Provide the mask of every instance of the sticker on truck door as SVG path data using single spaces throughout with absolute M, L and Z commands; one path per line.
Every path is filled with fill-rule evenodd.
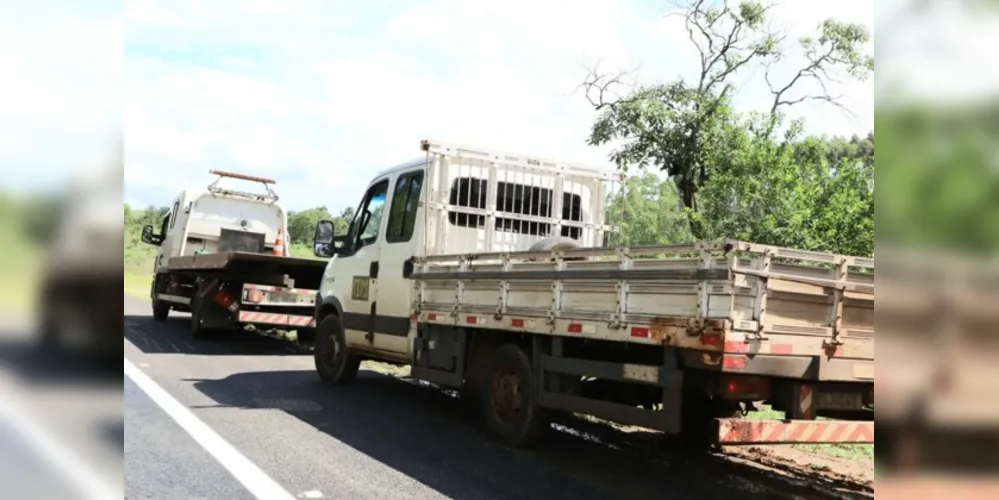
M 351 299 L 359 301 L 369 301 L 369 290 L 370 278 L 366 276 L 353 276 Z

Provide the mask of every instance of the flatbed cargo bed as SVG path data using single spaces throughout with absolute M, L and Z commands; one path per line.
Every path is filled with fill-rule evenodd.
M 509 329 L 529 333 L 673 347 L 688 350 L 684 355 L 688 366 L 706 370 L 839 382 L 874 382 L 874 259 L 786 249 L 736 241 L 634 248 L 587 248 L 557 252 L 523 252 L 425 257 L 419 260 L 415 274 L 419 321 L 434 324 Z
M 167 267 L 170 272 L 184 274 L 223 274 L 227 276 L 240 275 L 283 274 L 294 280 L 296 288 L 318 289 L 327 262 L 318 260 L 305 258 L 279 256 L 247 252 L 222 252 L 210 254 L 176 257 L 169 259 Z

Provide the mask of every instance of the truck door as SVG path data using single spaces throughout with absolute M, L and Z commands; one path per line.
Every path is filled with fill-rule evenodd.
M 413 294 L 413 285 L 408 276 L 413 271 L 411 262 L 418 237 L 414 238 L 414 230 L 417 225 L 417 215 L 424 177 L 424 170 L 420 169 L 400 173 L 395 181 L 389 205 L 385 234 L 380 252 L 380 264 L 376 296 L 377 304 L 375 347 L 381 350 L 408 355 L 410 346 L 408 337 Z
M 351 225 L 347 252 L 339 254 L 335 265 L 334 282 L 342 301 L 345 335 L 348 345 L 361 345 L 373 348 L 377 313 L 375 306 L 380 268 L 379 256 L 380 250 L 380 238 L 384 224 L 383 215 L 389 187 L 389 179 L 382 179 L 375 182 L 366 193 Z
M 157 250 L 157 257 L 155 266 L 157 270 L 166 266 L 169 259 L 175 255 L 174 248 L 180 244 L 179 239 L 174 228 L 176 224 L 180 205 L 180 198 L 177 198 L 171 210 L 163 220 L 160 230 L 160 233 L 163 238 Z

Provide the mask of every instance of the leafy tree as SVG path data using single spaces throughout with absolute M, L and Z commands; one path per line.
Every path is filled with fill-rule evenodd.
M 315 228 L 319 221 L 324 220 L 329 220 L 333 222 L 336 230 L 336 234 L 341 235 L 346 234 L 348 227 L 350 221 L 342 216 L 333 216 L 325 206 L 320 206 L 297 212 L 290 212 L 288 216 L 288 230 L 291 243 L 296 244 L 306 244 L 311 245 L 314 235 Z M 352 217 L 353 208 L 349 209 L 349 211 Z M 341 214 L 347 213 L 348 210 L 343 210 Z
M 315 228 L 319 221 L 324 220 L 331 220 L 334 218 L 329 212 L 325 206 L 321 206 L 308 209 L 298 212 L 290 212 L 288 215 L 288 230 L 290 242 L 294 244 L 310 244 L 313 240 Z
M 882 146 L 876 160 L 882 176 L 890 181 L 882 186 L 876 213 L 879 243 L 910 247 L 943 249 L 991 256 L 999 247 L 999 172 L 996 167 L 997 147 L 994 138 L 999 128 L 999 105 L 972 103 L 967 105 L 887 107 L 880 109 L 874 118 Z
M 701 189 L 702 210 L 689 215 L 702 229 L 704 239 L 733 238 L 787 247 L 860 255 L 873 255 L 874 166 L 873 159 L 873 142 L 857 138 L 847 141 L 842 139 L 800 138 L 800 126 L 793 126 L 782 142 L 754 132 L 769 125 L 769 117 L 758 116 L 742 126 L 731 126 L 726 129 L 723 145 L 728 159 L 714 170 L 711 182 Z
M 746 71 L 763 69 L 763 77 L 772 95 L 771 111 L 756 123 L 754 132 L 763 137 L 770 137 L 781 122 L 783 109 L 812 99 L 840 106 L 839 97 L 826 93 L 826 84 L 846 78 L 866 79 L 874 68 L 873 57 L 863 54 L 861 49 L 871 38 L 865 26 L 826 20 L 818 28 L 819 36 L 800 39 L 799 46 L 806 63 L 783 82 L 772 72 L 773 65 L 787 57 L 786 35 L 770 29 L 767 18 L 771 6 L 748 0 L 735 5 L 727 0 L 718 3 L 705 0 L 682 0 L 675 15 L 682 16 L 690 41 L 699 53 L 700 69 L 694 81 L 678 80 L 662 84 L 642 86 L 629 90 L 624 81 L 625 73 L 603 73 L 594 68 L 582 83 L 588 100 L 599 113 L 588 141 L 592 145 L 601 145 L 614 141 L 623 141 L 623 145 L 612 152 L 611 158 L 622 170 L 631 165 L 660 168 L 676 183 L 683 205 L 694 213 L 701 211 L 697 196 L 729 155 L 718 149 L 728 138 L 729 129 L 740 124 L 730 105 L 736 89 L 734 81 Z M 705 234 L 699 218 L 692 218 L 692 229 L 699 238 Z M 811 93 L 803 89 L 809 81 L 816 83 L 821 92 Z
M 347 206 L 342 210 L 340 214 L 340 218 L 345 220 L 348 224 L 353 221 L 355 214 L 355 210 L 353 206 Z
M 644 171 L 639 175 L 630 177 L 612 199 L 608 209 L 607 220 L 609 224 L 618 226 L 620 230 L 620 245 L 646 245 L 684 243 L 692 240 L 687 220 L 674 183 L 662 180 L 653 172 Z

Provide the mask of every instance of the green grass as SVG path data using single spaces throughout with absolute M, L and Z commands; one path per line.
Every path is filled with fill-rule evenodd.
M 0 312 L 21 314 L 31 310 L 34 306 L 39 276 L 42 270 L 42 263 L 45 249 L 26 240 L 25 235 L 19 230 L 18 219 L 11 214 L 0 213 L 0 240 L 3 244 L 2 258 L 0 258 L 0 277 L 6 285 L 0 288 Z
M 148 298 L 157 248 L 140 242 L 129 246 L 127 238 L 124 250 L 123 272 L 124 276 L 124 293 L 131 296 L 142 298 Z
M 128 295 L 140 298 L 148 298 L 149 296 L 151 281 L 151 277 L 148 273 L 143 275 L 124 273 L 124 293 Z
M 873 460 L 874 454 L 874 445 L 844 444 L 797 444 L 791 446 L 800 450 L 825 454 L 837 457 L 853 460 L 863 460 L 868 459 Z M 767 406 L 761 406 L 762 411 L 752 412 L 747 417 L 751 419 L 768 420 L 781 420 L 785 418 L 784 412 L 777 411 Z
M 318 257 L 314 254 L 312 244 L 302 244 L 291 244 L 289 248 L 291 256 L 301 258 L 307 258 L 319 260 L 327 260 L 326 258 Z

